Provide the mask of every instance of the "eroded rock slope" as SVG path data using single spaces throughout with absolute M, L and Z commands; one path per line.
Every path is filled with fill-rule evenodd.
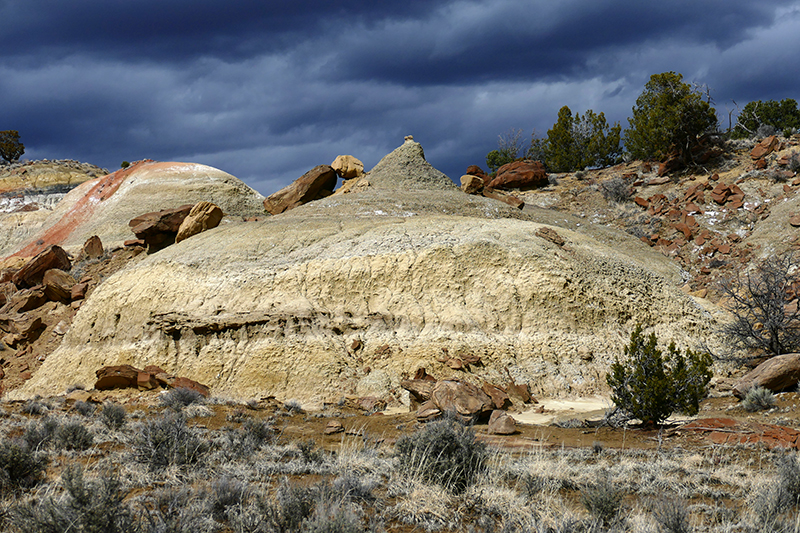
M 635 238 L 606 229 L 574 231 L 557 225 L 557 217 L 540 209 L 524 213 L 491 199 L 467 195 L 444 182 L 448 178 L 434 169 L 419 179 L 397 176 L 406 187 L 380 186 L 385 176 L 373 180 L 363 192 L 332 196 L 257 223 L 219 228 L 169 247 L 108 279 L 81 308 L 63 342 L 27 384 L 13 394 L 56 393 L 75 383 L 93 384 L 95 370 L 109 364 L 155 365 L 210 385 L 212 393 L 246 397 L 271 395 L 304 401 L 335 401 L 347 394 L 374 395 L 404 401 L 399 380 L 422 366 L 437 377 L 456 376 L 478 383 L 483 379 L 502 380 L 507 368 L 518 382 L 528 382 L 535 394 L 586 394 L 605 391 L 605 371 L 636 323 L 643 323 L 665 341 L 691 347 L 708 338 L 714 317 L 678 288 L 684 283 L 679 268 Z M 420 145 L 408 141 L 382 161 L 382 167 L 402 169 L 418 153 L 417 169 L 424 166 Z M 478 355 L 482 362 L 465 370 L 453 370 L 441 362 L 443 356 Z

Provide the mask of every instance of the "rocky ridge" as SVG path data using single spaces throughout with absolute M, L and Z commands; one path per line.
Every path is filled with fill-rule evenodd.
M 381 396 L 391 402 L 410 402 L 400 382 L 424 366 L 443 378 L 503 382 L 508 367 L 515 381 L 529 384 L 533 394 L 557 395 L 603 393 L 605 370 L 636 323 L 647 323 L 662 339 L 689 347 L 709 338 L 715 319 L 714 313 L 680 291 L 682 272 L 673 262 L 635 238 L 607 228 L 580 224 L 568 215 L 535 207 L 519 210 L 491 199 L 463 194 L 446 176 L 429 166 L 419 145 L 409 140 L 359 179 L 369 183 L 358 192 L 329 196 L 259 222 L 222 226 L 162 250 L 108 278 L 84 304 L 59 348 L 44 363 L 41 370 L 15 394 L 54 393 L 73 383 L 90 383 L 97 368 L 111 364 L 158 365 L 175 375 L 190 375 L 217 393 L 239 396 L 271 395 L 317 402 L 336 400 L 346 394 Z M 483 364 L 457 369 L 439 361 L 444 352 L 464 360 L 478 356 Z

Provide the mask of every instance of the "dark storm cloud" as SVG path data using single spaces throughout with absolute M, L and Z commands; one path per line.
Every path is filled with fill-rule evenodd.
M 241 1 L 0 0 L 0 20 L 8 21 L 0 32 L 0 129 L 19 129 L 30 158 L 76 158 L 116 169 L 123 159 L 187 160 L 212 165 L 232 173 L 267 195 L 313 167 L 346 152 L 361 158 L 369 169 L 409 133 L 422 143 L 429 161 L 456 180 L 469 164 L 481 164 L 486 153 L 496 146 L 497 135 L 513 127 L 544 134 L 564 104 L 581 113 L 590 108 L 623 123 L 649 75 L 668 70 L 682 72 L 687 80 L 709 85 L 721 109 L 753 99 L 797 97 L 793 52 L 799 47 L 797 2 L 728 0 L 647 2 L 613 0 L 515 1 L 510 0 L 369 2 L 351 0 L 283 2 Z
M 326 22 L 344 17 L 367 22 L 374 18 L 413 16 L 436 5 L 435 1 L 413 0 L 387 3 L 355 1 L 287 1 L 239 0 L 226 2 L 217 0 L 143 0 L 121 1 L 75 0 L 68 2 L 48 0 L 6 0 L 0 4 L 0 20 L 11 21 L 0 34 L 0 43 L 4 50 L 13 50 L 22 57 L 37 59 L 40 53 L 47 53 L 53 58 L 77 53 L 95 56 L 163 61 L 183 61 L 202 54 L 232 60 L 250 57 L 268 51 L 283 50 L 310 36 L 331 31 Z

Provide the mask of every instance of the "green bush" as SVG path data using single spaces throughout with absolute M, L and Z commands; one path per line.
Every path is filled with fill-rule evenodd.
M 646 338 L 642 333 L 642 325 L 637 325 L 631 335 L 630 345 L 624 347 L 625 361 L 616 359 L 607 376 L 607 382 L 612 391 L 612 401 L 621 409 L 648 424 L 660 424 L 676 410 L 692 416 L 699 411 L 699 402 L 707 394 L 707 386 L 712 376 L 711 369 L 712 361 L 708 354 L 694 352 L 687 350 L 685 356 L 680 353 L 672 342 L 665 355 L 657 346 L 657 337 L 652 333 Z
M 20 137 L 18 131 L 14 130 L 7 130 L 3 131 L 0 131 L 0 157 L 9 163 L 18 160 L 20 156 L 24 154 L 24 146 L 19 139 Z
M 621 159 L 620 141 L 621 131 L 619 124 L 608 126 L 604 113 L 595 114 L 590 108 L 582 117 L 579 113 L 574 115 L 568 106 L 563 106 L 558 113 L 558 120 L 547 133 L 547 138 L 542 141 L 542 149 L 545 164 L 548 170 L 554 172 L 565 172 L 584 169 L 588 167 L 606 167 L 618 163 Z
M 684 83 L 682 75 L 674 72 L 667 72 L 651 76 L 633 108 L 633 117 L 628 119 L 630 127 L 624 132 L 624 142 L 626 150 L 633 159 L 651 159 L 662 160 L 675 149 L 685 162 L 690 162 L 692 148 L 696 145 L 698 137 L 702 134 L 716 129 L 717 123 L 716 112 L 691 85 Z
M 750 102 L 744 106 L 737 119 L 737 123 L 731 132 L 731 138 L 744 138 L 756 136 L 761 126 L 771 126 L 785 135 L 790 134 L 800 129 L 800 110 L 795 100 L 789 98 L 779 101 L 771 100 L 763 101 L 759 100 Z
M 462 492 L 475 481 L 478 474 L 485 469 L 486 449 L 484 444 L 476 439 L 473 431 L 454 419 L 448 417 L 428 424 L 422 429 L 410 435 L 405 435 L 396 442 L 396 454 L 400 468 L 410 470 L 417 473 L 426 481 L 441 484 L 455 493 Z

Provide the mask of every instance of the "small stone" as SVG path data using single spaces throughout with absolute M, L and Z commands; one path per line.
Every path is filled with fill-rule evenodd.
M 488 425 L 488 434 L 509 435 L 516 432 L 516 421 L 507 412 L 500 410 L 495 410 L 491 413 Z
M 329 421 L 324 431 L 324 435 L 330 435 L 344 432 L 345 430 L 343 425 L 341 422 L 334 420 Z

